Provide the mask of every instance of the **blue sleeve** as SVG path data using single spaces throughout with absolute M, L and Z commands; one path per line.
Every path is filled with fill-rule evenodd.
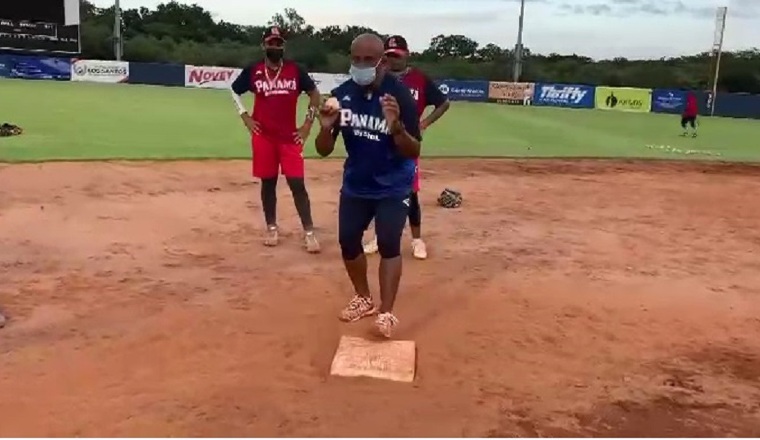
M 232 90 L 238 95 L 242 95 L 250 91 L 251 87 L 251 66 L 244 68 L 238 76 L 234 81 L 231 86 Z
M 394 95 L 399 105 L 400 111 L 400 119 L 408 133 L 418 140 L 421 140 L 421 136 L 419 124 L 419 120 L 417 110 L 416 103 L 410 91 L 407 87 L 397 87 Z
M 300 92 L 310 93 L 316 89 L 316 85 L 306 70 L 299 65 L 298 68 L 299 80 Z
M 446 102 L 447 100 L 446 96 L 442 93 L 438 87 L 432 79 L 426 75 L 425 78 L 425 96 L 427 103 L 437 108 Z

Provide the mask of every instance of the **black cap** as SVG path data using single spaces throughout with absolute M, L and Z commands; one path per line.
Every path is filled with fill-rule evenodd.
M 388 38 L 385 42 L 385 54 L 392 53 L 405 55 L 409 53 L 408 44 L 405 38 L 399 35 L 393 35 Z
M 284 35 L 279 27 L 268 27 L 265 31 L 261 40 L 265 43 L 274 40 L 278 40 L 285 41 Z

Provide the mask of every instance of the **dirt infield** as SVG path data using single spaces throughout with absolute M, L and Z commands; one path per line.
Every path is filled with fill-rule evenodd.
M 310 257 L 299 248 L 297 222 L 286 184 L 280 187 L 280 214 L 285 243 L 273 250 L 262 247 L 258 186 L 247 181 L 247 162 L 138 164 L 72 163 L 0 166 L 0 307 L 10 318 L 0 335 L 0 436 L 759 436 L 760 428 L 760 167 L 603 161 L 428 161 L 421 199 L 431 257 L 426 263 L 408 259 L 397 311 L 401 321 L 398 338 L 415 340 L 419 348 L 418 380 L 412 385 L 327 377 L 331 359 L 341 334 L 364 335 L 370 322 L 342 325 L 335 314 L 351 294 L 335 241 L 336 205 L 341 171 L 339 162 L 309 163 L 312 202 L 325 253 Z M 435 208 L 434 198 L 446 185 L 463 191 L 465 203 L 459 211 Z

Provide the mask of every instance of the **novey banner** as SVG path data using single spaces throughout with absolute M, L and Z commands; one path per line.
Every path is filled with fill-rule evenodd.
M 199 66 L 185 65 L 185 87 L 198 88 L 223 89 L 228 89 L 243 69 L 213 66 Z

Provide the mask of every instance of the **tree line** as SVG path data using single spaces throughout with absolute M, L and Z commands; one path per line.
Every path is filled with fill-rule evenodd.
M 287 56 L 299 62 L 311 71 L 344 74 L 348 69 L 347 51 L 353 38 L 365 31 L 385 35 L 380 31 L 360 26 L 329 26 L 318 29 L 308 23 L 296 10 L 288 8 L 272 17 L 268 22 L 255 25 L 241 25 L 213 19 L 212 13 L 197 5 L 186 5 L 171 1 L 150 9 L 145 7 L 122 10 L 122 30 L 125 60 L 139 62 L 171 62 L 185 64 L 240 67 L 262 57 L 260 46 L 262 33 L 269 26 L 278 25 L 288 36 Z M 536 54 L 525 48 L 521 81 L 654 88 L 691 88 L 706 89 L 711 86 L 714 57 L 708 52 L 686 56 L 648 60 L 630 60 L 622 57 L 598 61 L 582 55 Z M 431 39 L 429 46 L 422 52 L 413 54 L 413 62 L 434 78 L 464 79 L 511 80 L 514 51 L 494 44 L 481 45 L 465 35 L 439 35 Z M 94 59 L 113 59 L 114 8 L 97 8 L 86 0 L 82 0 L 82 21 L 81 30 L 83 57 Z M 760 93 L 760 49 L 723 53 L 719 89 L 726 92 Z

